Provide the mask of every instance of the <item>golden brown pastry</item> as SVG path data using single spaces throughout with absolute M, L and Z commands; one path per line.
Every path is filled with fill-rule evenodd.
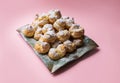
M 74 19 L 73 18 L 69 18 L 65 20 L 66 24 L 66 28 L 69 29 L 72 25 L 73 23 L 74 25 Z
M 33 21 L 31 25 L 34 29 L 36 31 L 39 26 L 38 25 L 38 21 Z
M 84 29 L 78 25 L 76 24 L 72 24 L 72 25 L 69 30 L 72 37 L 75 38 L 81 38 L 84 34 Z
M 36 32 L 35 30 L 34 38 L 35 40 L 39 40 L 40 36 L 41 38 L 42 32 L 42 28 L 37 28 Z
M 53 24 L 57 19 L 61 18 L 61 14 L 59 10 L 52 10 L 48 12 L 49 16 L 49 22 Z
M 56 21 L 55 22 L 53 25 L 54 27 L 57 31 L 64 30 L 65 28 L 65 24 L 66 24 L 64 19 L 60 18 L 62 19 L 59 19 Z
M 49 24 L 49 21 L 48 14 L 43 13 L 42 15 L 38 17 L 38 25 L 42 27 L 43 26 L 46 24 Z
M 65 56 L 66 52 L 66 48 L 64 44 L 59 44 L 56 49 L 58 54 L 59 54 L 60 58 L 61 57 Z
M 83 44 L 83 40 L 81 39 L 74 39 L 73 42 L 77 47 L 81 46 Z
M 69 40 L 66 40 L 63 44 L 65 45 L 67 52 L 73 52 L 76 48 L 75 44 Z
M 41 28 L 39 25 L 39 18 L 38 20 L 39 16 L 37 13 L 35 16 L 35 18 L 31 25 L 35 30 L 36 32 L 37 28 Z
M 57 38 L 55 32 L 51 31 L 46 32 L 44 35 L 41 36 L 39 40 L 42 41 L 51 43 L 55 42 L 56 38 Z
M 50 15 L 49 18 L 49 22 L 53 24 L 57 19 L 58 18 L 54 15 Z
M 48 52 L 50 48 L 50 44 L 46 42 L 38 41 L 35 43 L 34 49 L 39 53 L 47 53 Z
M 48 31 L 54 31 L 55 32 L 53 27 L 52 24 L 45 24 L 42 29 L 42 31 L 44 34 Z
M 70 38 L 70 34 L 68 30 L 62 30 L 57 33 L 57 37 L 59 40 L 63 42 L 69 39 Z
M 49 58 L 51 58 L 53 60 L 57 60 L 61 58 L 58 53 L 56 49 L 57 48 L 51 48 L 48 53 Z
M 23 34 L 27 37 L 33 37 L 35 32 L 34 28 L 30 25 L 29 25 L 25 27 L 22 31 Z

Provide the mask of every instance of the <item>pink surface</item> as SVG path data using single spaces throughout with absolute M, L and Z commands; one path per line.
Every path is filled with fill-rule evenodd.
M 119 39 L 120 31 L 120 0 L 0 0 L 0 83 L 74 83 L 72 82 L 79 83 L 120 83 L 120 37 Z M 72 65 L 65 68 L 57 74 L 55 75 L 50 74 L 50 73 L 41 61 L 33 52 L 29 47 L 22 39 L 16 31 L 17 28 L 25 24 L 30 23 L 31 23 L 33 19 L 35 14 L 45 12 L 52 9 L 56 9 L 56 8 L 60 9 L 65 16 L 70 16 L 75 18 L 76 22 L 84 26 L 86 33 L 84 33 L 96 41 L 99 45 L 99 50 L 98 52 L 89 54 L 91 56 L 79 62 L 72 63 Z

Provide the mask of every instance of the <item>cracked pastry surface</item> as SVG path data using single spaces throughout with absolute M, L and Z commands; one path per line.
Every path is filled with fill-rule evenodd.
M 57 60 L 65 56 L 66 52 L 66 49 L 64 45 L 62 44 L 60 44 L 56 47 L 58 48 L 51 48 L 49 51 L 48 56 L 53 60 Z
M 57 38 L 62 42 L 63 42 L 69 39 L 70 38 L 70 34 L 68 30 L 62 30 L 57 33 Z
M 34 49 L 39 53 L 47 53 L 48 52 L 50 48 L 50 44 L 46 42 L 38 41 L 35 43 Z
M 67 19 L 66 20 L 66 28 L 69 29 L 72 25 L 73 23 L 74 25 L 74 19 L 73 18 L 69 18 Z
M 72 42 L 70 40 L 66 40 L 63 44 L 65 45 L 67 53 L 68 52 L 72 52 L 76 49 L 76 45 Z
M 60 18 L 61 19 L 56 20 L 54 24 L 53 23 L 54 28 L 58 31 L 66 29 L 65 28 L 65 26 L 66 24 L 64 19 Z
M 56 40 L 56 35 L 53 31 L 49 31 L 47 32 L 43 35 L 41 36 L 39 40 L 42 41 L 52 43 Z
M 56 49 L 58 54 L 59 54 L 60 57 L 64 57 L 66 53 L 66 48 L 64 44 L 59 44 Z
M 35 40 L 39 40 L 39 39 L 41 36 L 42 32 L 42 28 L 37 28 L 36 32 L 35 30 L 34 38 Z
M 61 14 L 60 10 L 56 9 L 57 10 L 52 10 L 48 12 L 49 22 L 53 24 L 57 19 L 61 18 Z
M 26 26 L 22 31 L 23 34 L 27 37 L 33 37 L 35 32 L 34 28 L 30 25 L 28 26 Z
M 43 14 L 38 17 L 37 22 L 38 20 L 38 25 L 42 27 L 43 26 L 46 24 L 49 24 L 48 14 L 43 13 Z
M 54 31 L 55 32 L 54 28 L 53 28 L 52 24 L 45 24 L 42 29 L 42 31 L 44 34 L 48 31 Z
M 73 42 L 77 47 L 81 46 L 83 43 L 82 39 L 74 39 Z
M 80 25 L 74 24 L 73 23 L 69 30 L 72 37 L 75 38 L 81 38 L 84 34 L 84 30 L 81 26 L 80 28 Z
M 57 60 L 61 58 L 58 53 L 56 49 L 57 48 L 51 48 L 48 53 L 49 58 L 51 58 L 53 60 Z

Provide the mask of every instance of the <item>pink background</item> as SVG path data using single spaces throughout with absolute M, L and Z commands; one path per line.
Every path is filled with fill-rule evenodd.
M 120 83 L 120 37 L 119 39 L 120 31 L 120 0 L 0 0 L 0 83 L 54 83 L 74 83 L 72 82 L 79 83 Z M 85 29 L 86 33 L 84 33 L 96 41 L 99 45 L 100 46 L 98 51 L 94 53 L 90 53 L 91 56 L 81 61 L 76 61 L 78 62 L 71 63 L 71 65 L 65 67 L 61 70 L 55 75 L 50 74 L 50 73 L 47 69 L 42 62 L 22 39 L 16 31 L 16 29 L 25 24 L 30 23 L 31 23 L 36 13 L 40 13 L 45 12 L 52 9 L 56 9 L 57 8 L 61 10 L 63 15 L 68 16 L 74 17 L 77 23 L 82 25 Z

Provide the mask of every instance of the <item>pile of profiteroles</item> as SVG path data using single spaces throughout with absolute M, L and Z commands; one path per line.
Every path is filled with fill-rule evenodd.
M 67 52 L 69 53 L 74 51 L 83 44 L 84 30 L 81 26 L 75 23 L 73 18 L 67 17 L 62 17 L 61 12 L 58 10 L 52 10 L 47 13 L 44 13 L 40 15 L 38 13 L 35 18 L 35 19 L 30 25 L 25 27 L 22 31 L 23 35 L 29 38 L 33 38 L 37 41 L 36 42 L 34 46 L 34 49 L 39 53 L 48 53 L 49 58 L 53 60 L 57 60 L 65 56 Z

